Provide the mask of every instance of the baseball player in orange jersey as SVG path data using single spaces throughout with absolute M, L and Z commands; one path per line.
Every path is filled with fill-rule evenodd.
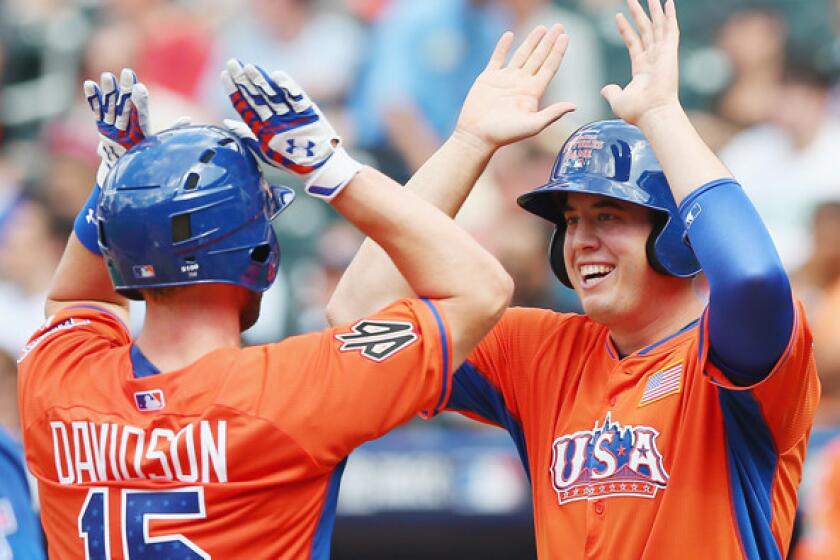
M 226 558 L 271 559 L 328 558 L 340 474 L 350 450 L 418 414 L 435 415 L 449 398 L 453 363 L 460 363 L 503 312 L 512 291 L 511 279 L 491 256 L 441 212 L 377 172 L 352 161 L 317 108 L 288 76 L 231 61 L 222 77 L 233 104 L 247 125 L 231 123 L 236 132 L 209 126 L 181 126 L 147 136 L 147 94 L 130 71 L 84 85 L 101 133 L 101 190 L 80 214 L 46 302 L 47 321 L 21 353 L 19 396 L 27 461 L 38 481 L 50 557 L 63 560 Z M 259 313 L 259 295 L 275 278 L 280 253 L 271 222 L 292 200 L 292 190 L 265 182 L 256 155 L 304 179 L 307 193 L 325 200 L 385 248 L 421 299 L 400 299 L 352 324 L 256 347 L 240 348 L 240 331 L 252 324 Z M 124 297 L 145 299 L 147 308 L 144 327 L 135 341 L 128 335 Z
M 734 178 L 697 135 L 678 101 L 678 29 L 674 2 L 649 1 L 649 16 L 636 0 L 627 1 L 636 29 L 620 14 L 616 22 L 630 54 L 633 78 L 625 88 L 610 84 L 601 91 L 620 120 L 591 123 L 572 134 L 561 149 L 548 183 L 518 198 L 520 206 L 556 224 L 549 260 L 556 275 L 579 295 L 585 315 L 519 308 L 510 309 L 456 372 L 448 408 L 510 431 L 531 480 L 538 554 L 544 559 L 773 559 L 787 556 L 805 447 L 819 391 L 808 327 L 764 225 Z M 454 134 L 409 183 L 409 187 L 453 216 L 497 147 L 526 136 L 547 82 L 540 62 L 559 55 L 551 47 L 562 28 L 536 30 L 505 63 L 511 37 L 505 35 L 466 100 Z M 330 316 L 339 322 L 363 315 L 389 299 L 410 293 L 374 243 L 367 241 L 343 277 L 328 307 Z M 694 278 L 702 270 L 709 284 L 708 302 L 695 288 Z

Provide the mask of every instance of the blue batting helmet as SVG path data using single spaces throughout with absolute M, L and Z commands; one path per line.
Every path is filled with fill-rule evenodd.
M 238 137 L 226 130 L 211 126 L 186 126 L 163 131 L 140 142 L 118 160 L 102 187 L 97 210 L 99 244 L 116 290 L 131 299 L 143 299 L 138 289 L 167 287 L 203 283 L 230 283 L 258 292 L 266 290 L 276 278 L 280 255 L 279 247 L 271 222 L 294 198 L 294 192 L 286 187 L 270 185 L 264 178 L 254 155 Z
M 650 145 L 639 129 L 621 120 L 607 120 L 588 124 L 575 131 L 564 144 L 556 160 L 548 183 L 517 198 L 521 207 L 555 224 L 556 228 L 550 244 L 549 257 L 553 271 L 564 284 L 571 287 L 563 256 L 565 225 L 563 210 L 567 193 L 576 192 L 603 196 L 639 205 L 654 211 L 657 218 L 647 244 L 648 263 L 658 272 L 677 277 L 692 277 L 700 271 L 701 267 L 688 242 L 684 225 L 677 208 L 670 187 Z

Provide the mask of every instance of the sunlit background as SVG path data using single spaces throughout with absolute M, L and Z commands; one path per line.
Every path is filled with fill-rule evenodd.
M 612 21 L 620 0 L 0 0 L 0 353 L 13 358 L 41 321 L 44 296 L 77 212 L 88 196 L 98 163 L 96 130 L 82 96 L 81 80 L 130 66 L 151 89 L 152 129 L 163 129 L 183 114 L 202 124 L 234 117 L 217 77 L 230 56 L 291 73 L 327 114 L 356 156 L 404 182 L 452 130 L 463 98 L 503 30 L 512 28 L 520 39 L 536 24 L 564 23 L 572 42 L 546 101 L 573 100 L 579 110 L 536 138 L 499 151 L 458 220 L 501 260 L 516 281 L 515 304 L 575 311 L 575 297 L 552 277 L 545 259 L 550 230 L 539 220 L 518 209 L 514 197 L 544 182 L 563 139 L 581 123 L 610 116 L 598 92 L 605 83 L 629 80 L 628 58 Z M 713 1 L 680 0 L 682 100 L 702 134 L 739 178 L 769 227 L 812 323 L 823 393 L 806 467 L 795 559 L 840 558 L 840 551 L 820 551 L 820 532 L 828 519 L 819 512 L 840 488 L 827 486 L 829 472 L 840 470 L 840 453 L 821 453 L 840 430 L 840 90 L 840 0 Z M 428 422 L 418 421 L 360 449 L 350 459 L 341 492 L 334 548 L 334 558 L 533 558 L 530 488 L 507 433 L 449 414 Z M 324 304 L 360 242 L 360 234 L 320 202 L 300 197 L 276 224 L 283 252 L 281 277 L 265 299 L 261 321 L 245 336 L 247 343 L 261 343 L 325 327 Z M 13 360 L 0 357 L 0 423 L 15 432 Z M 268 169 L 271 180 L 295 185 L 292 179 Z M 142 306 L 132 309 L 135 330 L 142 321 Z

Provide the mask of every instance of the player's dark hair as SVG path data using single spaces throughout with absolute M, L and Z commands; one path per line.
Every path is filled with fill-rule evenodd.
M 152 288 L 140 290 L 144 300 L 148 302 L 152 301 L 156 303 L 164 303 L 176 297 L 190 286 L 169 286 L 171 287 Z

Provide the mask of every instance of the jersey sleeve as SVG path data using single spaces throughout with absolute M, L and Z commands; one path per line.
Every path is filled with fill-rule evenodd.
M 433 301 L 412 299 L 400 301 L 356 323 L 289 339 L 267 346 L 268 366 L 265 398 L 260 414 L 271 419 L 322 465 L 333 465 L 342 460 L 361 443 L 378 437 L 417 414 L 432 416 L 444 407 L 451 391 L 451 341 L 443 313 Z
M 59 380 L 72 374 L 78 364 L 93 354 L 131 343 L 128 329 L 119 318 L 103 308 L 92 306 L 75 306 L 66 308 L 49 318 L 30 338 L 18 357 L 20 414 L 25 426 L 27 425 L 27 410 L 36 396 L 36 391 L 46 392 L 59 385 Z
M 782 453 L 797 444 L 809 431 L 819 399 L 820 387 L 813 356 L 813 339 L 806 321 L 804 310 L 800 302 L 795 301 L 794 323 L 791 336 L 783 353 L 767 377 L 755 384 L 746 386 L 735 385 L 729 378 L 708 356 L 708 310 L 704 313 L 701 324 L 702 334 L 700 353 L 707 378 L 724 392 L 721 402 L 726 403 L 726 413 L 740 417 L 739 425 L 760 418 L 767 427 L 777 450 Z
M 533 384 L 530 374 L 535 369 L 532 364 L 537 355 L 546 355 L 539 350 L 543 341 L 554 339 L 561 315 L 547 310 L 522 308 L 509 308 L 496 325 L 471 353 L 465 362 L 458 367 L 454 376 L 452 394 L 447 409 L 480 421 L 504 428 L 512 432 L 517 430 L 523 403 L 529 399 L 526 393 Z

